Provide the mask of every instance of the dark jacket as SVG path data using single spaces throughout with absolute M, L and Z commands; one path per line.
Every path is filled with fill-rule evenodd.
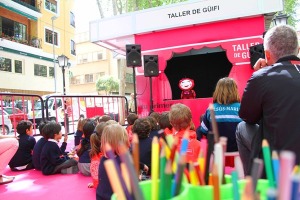
M 19 137 L 19 146 L 17 151 L 11 160 L 10 159 L 9 166 L 12 168 L 26 165 L 30 163 L 32 163 L 32 151 L 36 143 L 36 142 L 35 138 L 26 134 L 21 134 L 17 137 Z
M 40 170 L 41 170 L 41 166 L 40 162 L 41 158 L 41 153 L 43 148 L 47 141 L 44 137 L 43 137 L 38 140 L 38 141 L 35 145 L 33 150 L 32 161 L 34 165 L 35 169 Z M 60 148 L 61 152 L 63 152 L 64 154 L 67 144 L 66 142 L 63 142 Z
M 51 141 L 47 141 L 44 146 L 41 153 L 41 161 L 40 159 L 42 173 L 45 175 L 48 175 L 53 174 L 54 168 L 69 159 L 68 157 L 63 155 L 63 153 L 59 147 L 56 143 Z
M 109 179 L 104 166 L 104 163 L 107 159 L 109 159 L 104 156 L 103 155 L 100 161 L 98 175 L 99 182 L 98 186 L 96 190 L 96 199 L 99 200 L 110 200 L 113 193 L 113 191 L 109 181 Z M 118 155 L 115 159 L 118 165 L 120 165 L 121 161 L 119 156 Z
M 300 59 L 295 56 L 287 56 L 278 60 L 277 63 L 271 66 L 263 68 L 253 73 L 252 77 L 249 80 L 243 94 L 239 115 L 245 122 L 253 124 L 260 122 L 261 127 L 260 128 L 262 137 L 268 140 L 271 150 L 290 150 L 296 153 L 298 165 L 300 160 L 300 150 L 299 146 L 300 136 L 300 88 L 300 74 L 296 68 L 297 67 L 300 71 Z M 298 66 L 293 65 L 297 62 Z

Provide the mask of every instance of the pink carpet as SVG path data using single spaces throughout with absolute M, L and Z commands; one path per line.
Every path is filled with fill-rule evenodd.
M 92 199 L 96 199 L 96 190 L 92 188 L 88 188 L 87 186 L 89 182 L 92 182 L 92 178 L 84 176 L 80 173 L 76 174 L 59 174 L 47 176 L 43 175 L 41 171 L 33 170 L 24 171 L 20 172 L 12 172 L 8 166 L 3 174 L 10 176 L 15 176 L 15 180 L 8 184 L 0 185 L 0 200 L 18 200 L 22 199 L 39 200 L 52 200 L 56 199 L 63 200 L 73 200 Z M 68 139 L 67 151 L 74 146 L 74 138 L 71 134 Z M 40 139 L 36 136 L 36 140 Z
M 12 172 L 8 167 L 4 175 L 12 176 L 16 176 L 15 180 L 8 184 L 0 185 L 0 200 L 18 200 L 22 199 L 39 200 L 52 200 L 56 199 L 63 200 L 70 200 L 95 199 L 95 194 L 96 190 L 92 188 L 87 188 L 88 183 L 91 182 L 91 177 L 86 177 L 81 174 L 70 174 L 64 175 L 60 174 L 48 176 L 44 176 L 40 171 L 32 170 L 20 172 Z

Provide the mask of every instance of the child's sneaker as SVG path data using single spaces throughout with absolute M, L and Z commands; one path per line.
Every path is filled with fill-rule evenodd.
M 77 174 L 79 171 L 77 164 L 76 166 L 74 166 L 67 168 L 61 170 L 61 174 Z

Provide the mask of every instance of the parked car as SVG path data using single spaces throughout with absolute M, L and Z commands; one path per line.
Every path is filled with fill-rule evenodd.
M 8 114 L 5 112 L 3 112 L 0 108 L 0 133 L 4 135 L 9 134 L 12 130 L 12 124 Z
M 27 113 L 25 113 L 18 108 L 14 107 L 15 108 L 11 107 L 4 107 L 4 112 L 6 112 L 10 119 L 13 125 L 13 128 L 15 128 L 20 121 L 24 120 L 28 120 L 28 116 Z

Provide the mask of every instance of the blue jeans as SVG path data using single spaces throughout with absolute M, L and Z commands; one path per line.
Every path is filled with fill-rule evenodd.
M 257 152 L 254 148 L 255 147 L 257 142 L 261 141 L 261 137 L 257 134 L 259 134 L 259 125 L 255 124 L 249 124 L 243 121 L 238 124 L 236 131 L 236 138 L 238 149 L 242 163 L 243 163 L 244 174 L 246 175 L 250 175 L 251 171 L 252 163 L 252 161 L 255 156 L 253 153 L 254 151 Z

